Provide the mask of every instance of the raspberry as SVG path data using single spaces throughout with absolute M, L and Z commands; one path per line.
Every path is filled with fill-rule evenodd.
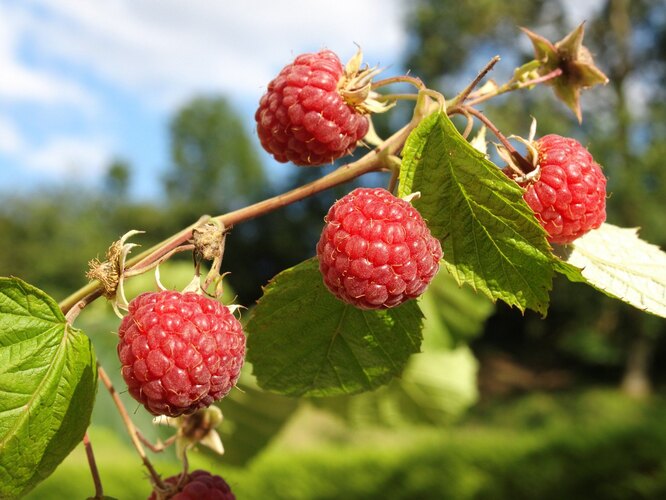
M 269 83 L 267 91 L 260 100 L 259 107 L 255 114 L 258 136 L 263 147 L 279 162 L 291 161 L 299 166 L 313 166 L 328 163 L 353 152 L 359 140 L 363 139 L 369 128 L 369 122 L 365 112 L 350 99 L 343 97 L 345 81 L 354 75 L 346 75 L 345 69 L 336 54 L 329 50 L 323 50 L 315 54 L 303 54 L 282 69 L 278 76 Z
M 181 482 L 181 475 L 176 475 L 163 480 L 172 491 L 162 492 L 155 489 L 152 493 L 148 500 L 235 500 L 235 496 L 228 485 L 223 478 L 203 470 L 196 470 L 191 473 Z
M 606 195 L 606 179 L 599 166 L 588 151 L 577 140 L 550 134 L 541 138 L 534 143 L 538 156 L 537 160 L 539 169 L 537 180 L 529 184 L 524 195 L 525 200 L 535 213 L 538 219 L 549 235 L 548 239 L 551 243 L 564 244 L 570 243 L 592 229 L 598 228 L 606 219 L 605 203 Z
M 380 188 L 358 188 L 336 202 L 330 209 L 326 217 L 326 223 L 317 246 L 320 270 L 327 288 L 341 300 L 362 309 L 376 309 L 393 307 L 422 294 L 438 270 L 442 252 L 440 242 L 431 233 L 418 211 L 407 202 Z
M 118 354 L 122 365 L 122 374 L 128 386 L 130 394 L 153 414 L 174 417 L 207 407 L 227 394 L 236 383 L 244 360 L 245 346 L 245 337 L 240 323 L 225 306 L 213 299 L 191 292 L 182 294 L 174 291 L 145 292 L 130 302 L 128 314 L 123 318 L 119 330 Z

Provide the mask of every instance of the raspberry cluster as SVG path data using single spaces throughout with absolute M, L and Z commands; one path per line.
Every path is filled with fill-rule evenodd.
M 121 372 L 131 395 L 153 414 L 174 417 L 204 408 L 228 394 L 237 381 L 245 355 L 245 337 L 240 323 L 227 308 L 216 300 L 194 293 L 181 293 L 173 291 L 143 293 L 131 301 L 128 313 L 122 320 L 119 330 L 118 354 L 122 367 Z
M 574 139 L 552 134 L 541 138 L 534 143 L 538 155 L 537 162 L 539 170 L 538 179 L 527 185 L 524 199 L 532 209 L 540 222 L 547 232 L 551 243 L 564 244 L 570 243 L 592 229 L 598 228 L 606 219 L 606 179 L 601 169 L 587 149 Z
M 340 91 L 344 81 L 345 70 L 338 56 L 330 50 L 323 50 L 317 53 L 302 54 L 281 70 L 277 77 L 270 82 L 255 114 L 258 136 L 263 147 L 279 162 L 289 161 L 301 166 L 312 166 L 326 164 L 351 153 L 370 128 L 368 118 L 352 104 L 347 102 Z
M 326 223 L 317 246 L 320 270 L 325 284 L 330 291 L 341 300 L 362 309 L 376 309 L 393 307 L 422 294 L 438 270 L 442 252 L 440 242 L 433 236 L 419 212 L 407 201 L 397 198 L 385 189 L 358 188 L 336 202 L 330 209 L 326 218 Z
M 148 500 L 235 500 L 235 496 L 224 479 L 219 476 L 215 475 L 203 470 L 195 470 L 187 475 L 184 479 L 179 475 L 172 476 L 164 480 L 167 486 L 173 488 L 175 491 L 165 492 L 161 492 L 154 490 Z

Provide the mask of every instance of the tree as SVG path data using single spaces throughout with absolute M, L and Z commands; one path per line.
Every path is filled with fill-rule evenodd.
M 666 31 L 663 16 L 658 15 L 659 2 L 606 0 L 586 23 L 586 36 L 592 53 L 602 62 L 610 81 L 608 86 L 583 97 L 585 118 L 581 127 L 563 106 L 553 104 L 552 96 L 540 90 L 526 98 L 516 99 L 514 94 L 487 107 L 500 129 L 528 131 L 528 112 L 538 117 L 538 135 L 553 133 L 580 137 L 603 167 L 609 179 L 609 221 L 626 227 L 641 226 L 641 235 L 662 246 L 666 244 L 663 216 L 666 182 L 661 159 L 665 153 L 664 100 L 663 80 L 666 64 L 663 41 Z M 622 359 L 626 367 L 622 387 L 638 395 L 650 391 L 648 373 L 657 337 L 666 333 L 664 322 L 648 315 L 636 314 L 635 310 L 574 283 L 562 282 L 555 285 L 548 322 L 528 315 L 526 320 L 514 325 L 513 312 L 501 306 L 491 321 L 479 348 L 497 343 L 511 349 L 528 364 L 561 363 L 573 355 L 583 363 L 616 365 Z M 415 41 L 405 63 L 413 72 L 433 81 L 445 82 L 449 86 L 468 73 L 476 71 L 470 64 L 480 64 L 469 54 L 502 54 L 503 60 L 520 61 L 532 57 L 515 44 L 515 25 L 537 27 L 545 33 L 561 31 L 566 21 L 564 3 L 519 1 L 509 3 L 491 0 L 469 3 L 447 1 L 421 0 L 413 3 L 408 22 Z M 604 349 L 588 349 L 590 342 L 571 340 L 576 336 L 588 336 L 595 330 L 593 345 L 606 344 Z
M 201 214 L 211 212 L 220 213 L 240 206 L 245 202 L 255 199 L 264 187 L 265 175 L 260 160 L 245 130 L 242 122 L 226 98 L 218 96 L 200 96 L 188 102 L 177 112 L 170 125 L 171 157 L 173 163 L 165 177 L 165 190 L 170 203 L 176 210 L 184 212 L 188 217 L 197 217 Z
M 123 199 L 127 197 L 129 187 L 131 180 L 131 166 L 126 160 L 120 159 L 114 159 L 108 167 L 104 181 L 104 192 L 112 198 Z

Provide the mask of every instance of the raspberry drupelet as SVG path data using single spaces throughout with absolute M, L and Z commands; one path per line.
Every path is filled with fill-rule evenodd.
M 222 477 L 215 475 L 203 470 L 196 470 L 186 475 L 184 479 L 179 475 L 172 476 L 164 480 L 167 487 L 172 489 L 172 491 L 161 492 L 157 490 L 154 490 L 148 500 L 235 500 L 235 496 L 226 482 Z
M 330 209 L 326 218 L 326 223 L 317 246 L 320 270 L 326 287 L 339 299 L 362 309 L 391 308 L 422 294 L 437 272 L 442 254 L 440 242 L 434 238 L 422 217 L 411 204 L 380 188 L 358 188 L 336 202 Z
M 551 134 L 541 138 L 534 143 L 535 148 L 538 153 L 537 164 L 539 170 L 536 179 L 527 184 L 524 199 L 531 208 L 548 234 L 548 239 L 551 243 L 562 244 L 569 244 L 592 229 L 598 228 L 606 219 L 606 177 L 587 149 L 574 139 Z
M 367 113 L 351 99 L 344 98 L 344 86 L 350 75 L 346 75 L 345 68 L 336 54 L 328 49 L 315 53 L 302 54 L 281 70 L 277 77 L 270 82 L 255 114 L 258 136 L 263 147 L 279 162 L 292 162 L 300 166 L 313 166 L 326 164 L 351 153 L 370 128 Z
M 119 330 L 118 354 L 122 366 L 121 372 L 131 395 L 152 414 L 174 417 L 204 408 L 228 394 L 237 381 L 244 360 L 245 348 L 245 337 L 240 323 L 226 307 L 214 299 L 190 292 L 161 291 L 143 293 L 130 302 L 128 314 L 123 318 Z

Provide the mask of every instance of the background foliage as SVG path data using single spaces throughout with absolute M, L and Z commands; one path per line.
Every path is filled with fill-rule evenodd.
M 608 298 L 586 286 L 555 278 L 548 317 L 491 303 L 443 276 L 420 304 L 428 314 L 422 354 L 414 357 L 402 378 L 375 392 L 314 402 L 266 394 L 257 388 L 248 365 L 238 390 L 221 405 L 226 418 L 222 430 L 227 453 L 220 461 L 204 452 L 193 460 L 226 475 L 240 498 L 278 498 L 287 490 L 292 498 L 334 498 L 343 492 L 350 498 L 532 498 L 660 498 L 666 491 L 664 369 L 666 322 Z M 85 283 L 84 272 L 88 259 L 102 255 L 110 242 L 131 228 L 149 230 L 139 241 L 146 248 L 208 212 L 217 213 L 244 205 L 322 175 L 318 169 L 295 169 L 292 177 L 276 181 L 258 159 L 256 141 L 225 96 L 196 96 L 173 117 L 170 128 L 172 163 L 163 183 L 164 200 L 150 203 L 127 196 L 133 166 L 120 159 L 109 165 L 104 192 L 81 193 L 73 187 L 21 196 L 4 193 L 0 211 L 0 275 L 18 276 L 60 299 Z M 572 135 L 586 144 L 609 177 L 609 222 L 624 227 L 641 226 L 641 236 L 663 248 L 666 244 L 666 227 L 663 223 L 666 176 L 662 163 L 666 153 L 666 20 L 660 0 L 606 0 L 586 23 L 586 42 L 610 80 L 609 86 L 583 94 L 583 125 L 544 88 L 496 99 L 483 109 L 503 131 L 527 136 L 531 114 L 538 119 L 538 132 Z M 473 2 L 417 0 L 406 3 L 411 45 L 403 66 L 449 97 L 458 92 L 490 57 L 499 53 L 503 59 L 491 76 L 501 81 L 532 54 L 529 44 L 516 27 L 522 25 L 557 41 L 569 28 L 565 2 L 484 0 Z M 347 185 L 233 229 L 227 245 L 223 270 L 230 270 L 228 297 L 251 307 L 271 276 L 312 256 L 326 210 L 334 200 L 354 186 Z M 107 396 L 100 391 L 93 415 L 92 437 L 106 489 L 121 499 L 145 495 L 149 489 Z M 32 493 L 33 498 L 83 497 L 93 491 L 80 447 L 47 482 Z M 118 322 L 101 301 L 81 316 L 80 325 L 93 339 L 98 356 L 111 374 L 117 372 L 114 334 Z M 189 262 L 182 258 L 163 274 L 166 286 L 183 286 Z M 140 428 L 153 439 L 166 435 L 138 410 L 135 416 Z M 165 473 L 177 470 L 178 464 L 166 453 L 156 464 Z M 372 175 L 361 182 L 379 186 L 387 179 Z M 631 395 L 652 398 L 641 402 L 617 393 L 618 388 Z M 346 483 L 330 482 L 329 477 L 346 477 Z M 150 280 L 135 284 L 136 290 L 150 285 Z

